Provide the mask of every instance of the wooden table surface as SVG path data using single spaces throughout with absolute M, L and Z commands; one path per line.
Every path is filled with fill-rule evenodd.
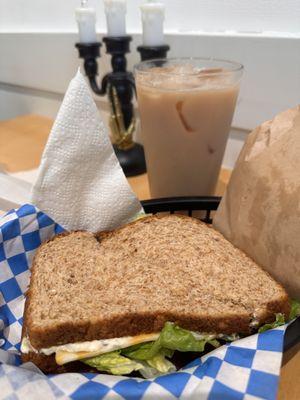
M 25 115 L 14 119 L 0 122 L 0 164 L 7 172 L 16 172 L 33 169 L 38 167 L 43 149 L 53 122 L 51 119 L 35 115 Z M 300 343 L 289 351 L 284 354 L 279 388 L 278 399 L 283 400 L 300 400 Z M 128 179 L 130 184 L 137 195 L 141 200 L 150 198 L 149 188 L 146 174 Z M 219 179 L 216 191 L 217 196 L 223 194 L 230 177 L 230 171 L 222 170 Z

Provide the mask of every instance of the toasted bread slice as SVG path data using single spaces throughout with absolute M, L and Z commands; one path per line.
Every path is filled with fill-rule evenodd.
M 137 335 L 141 333 L 159 332 L 166 321 L 172 321 L 184 328 L 201 332 L 234 333 L 250 333 L 250 323 L 255 319 L 261 324 L 274 320 L 274 314 L 280 312 L 287 315 L 290 309 L 288 297 L 284 289 L 249 258 L 229 242 L 218 232 L 196 219 L 177 215 L 151 216 L 136 221 L 112 232 L 96 235 L 86 232 L 75 232 L 59 235 L 42 245 L 37 252 L 33 263 L 31 280 L 26 302 L 23 334 L 28 336 L 32 345 L 37 349 L 70 343 Z

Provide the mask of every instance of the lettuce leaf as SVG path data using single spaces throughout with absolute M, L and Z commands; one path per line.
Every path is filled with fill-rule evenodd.
M 300 316 L 300 302 L 296 300 L 291 300 L 291 309 L 290 313 L 289 318 L 290 321 L 294 319 L 299 316 Z
M 165 358 L 165 352 L 163 349 L 162 351 L 152 358 L 141 363 L 144 365 L 144 368 L 139 371 L 143 377 L 149 379 L 168 373 L 177 371 L 175 366 L 172 362 Z
M 122 349 L 122 355 L 124 355 L 132 359 L 139 360 L 145 360 L 153 358 L 161 349 L 159 345 L 160 344 L 156 344 L 157 341 L 153 342 L 151 342 L 143 343 L 128 347 L 129 348 Z
M 214 339 L 211 339 L 211 334 L 206 338 L 200 339 L 196 339 L 192 332 L 179 327 L 173 323 L 169 322 L 166 322 L 160 336 L 156 341 L 160 341 L 161 346 L 168 349 L 175 350 L 183 352 L 190 352 L 188 351 L 197 352 L 203 352 L 206 344 L 209 343 L 215 347 L 219 347 L 219 342 Z
M 144 377 L 146 379 L 152 379 L 157 377 L 163 375 L 163 373 L 158 371 L 158 370 L 149 366 L 146 361 L 141 361 L 141 362 L 143 365 L 143 367 L 139 372 L 143 378 Z
M 133 360 L 121 355 L 121 351 L 116 351 L 112 352 L 86 359 L 81 361 L 90 366 L 95 368 L 100 371 L 104 372 L 108 372 L 115 375 L 125 375 L 129 374 L 134 371 L 139 371 L 143 377 L 150 379 L 167 373 L 176 371 L 174 364 L 165 358 L 166 353 L 163 349 L 162 351 L 152 358 L 144 362 L 140 362 Z
M 166 373 L 171 371 L 172 370 L 176 370 L 175 366 L 170 361 L 165 358 L 164 354 L 160 353 L 158 353 L 158 354 L 151 359 L 150 359 L 146 361 L 149 366 L 156 369 L 157 370 L 162 373 Z
M 283 314 L 282 313 L 279 313 L 275 314 L 276 319 L 274 322 L 263 325 L 258 329 L 258 333 L 262 333 L 266 331 L 280 326 L 285 324 L 285 318 Z
M 122 350 L 122 354 L 130 358 L 137 360 L 148 360 L 152 359 L 159 353 L 163 352 L 167 357 L 171 357 L 173 354 L 168 355 L 167 353 L 171 351 L 192 352 L 203 352 L 206 344 L 209 343 L 215 347 L 219 347 L 219 342 L 209 336 L 207 338 L 197 339 L 192 332 L 181 328 L 170 322 L 166 322 L 160 334 L 159 338 L 155 341 L 132 346 Z
M 81 361 L 90 366 L 95 368 L 100 371 L 108 372 L 115 375 L 124 375 L 132 373 L 130 372 L 141 370 L 144 366 L 140 363 L 136 361 L 130 359 L 121 355 L 119 350 L 114 352 L 106 353 L 101 355 L 86 359 Z

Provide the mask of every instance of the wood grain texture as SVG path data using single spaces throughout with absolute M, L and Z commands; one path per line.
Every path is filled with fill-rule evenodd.
M 0 124 L 0 162 L 6 171 L 11 172 L 33 169 L 38 167 L 43 149 L 46 143 L 53 121 L 51 119 L 44 117 L 32 115 L 24 115 L 11 120 L 3 121 Z
M 283 358 L 279 387 L 278 396 L 278 400 L 299 400 L 300 398 L 300 343 L 297 344 L 297 345 L 291 348 L 291 349 L 284 353 Z
M 35 115 L 26 115 L 10 120 L 0 122 L 0 164 L 4 164 L 5 169 L 10 172 L 14 172 L 36 168 L 38 167 L 43 149 L 44 147 L 53 122 L 51 119 Z M 279 387 L 278 400 L 300 400 L 300 343 L 284 354 Z M 137 195 L 140 199 L 146 199 L 150 198 L 149 186 L 146 174 L 131 178 L 129 178 L 129 182 Z M 217 196 L 223 194 L 230 177 L 230 171 L 226 170 L 222 170 L 220 174 L 219 180 L 216 191 Z

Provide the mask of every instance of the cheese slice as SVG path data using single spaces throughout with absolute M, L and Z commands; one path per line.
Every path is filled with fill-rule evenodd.
M 57 346 L 53 346 L 49 348 L 44 348 L 37 350 L 32 346 L 28 337 L 24 337 L 21 344 L 21 352 L 26 353 L 33 352 L 48 355 L 55 354 L 56 364 L 61 365 L 69 362 L 97 356 L 98 355 L 125 348 L 138 344 L 146 342 L 154 341 L 159 338 L 159 333 L 154 333 L 150 334 L 143 334 L 135 336 L 131 336 L 118 338 L 98 340 L 66 344 Z

